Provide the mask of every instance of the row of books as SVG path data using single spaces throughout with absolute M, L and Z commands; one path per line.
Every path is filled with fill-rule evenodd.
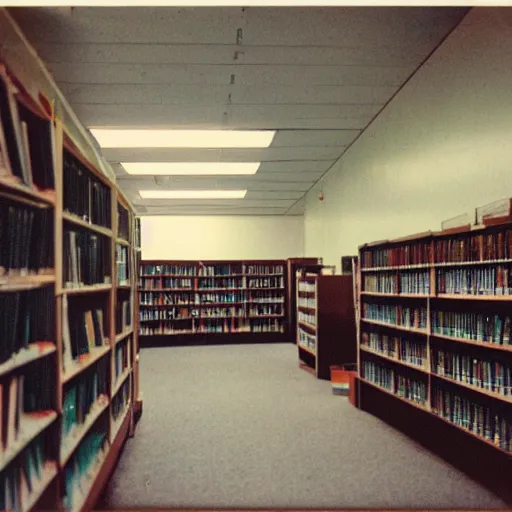
M 141 224 L 140 219 L 139 217 L 135 217 L 134 222 L 134 241 L 136 249 L 141 247 Z
M 316 315 L 311 313 L 302 311 L 298 311 L 297 314 L 297 318 L 298 322 L 306 323 L 315 326 L 316 324 Z
M 41 362 L 40 364 L 32 365 L 30 369 L 22 374 L 14 375 L 7 379 L 2 380 L 0 387 L 0 464 L 2 461 L 3 455 L 18 443 L 23 433 L 24 420 L 27 414 L 53 410 L 54 406 L 55 387 L 51 380 L 51 376 L 55 377 L 54 373 L 46 363 Z M 42 385 L 46 385 L 46 389 L 39 389 Z
M 401 246 L 382 249 L 366 249 L 361 252 L 361 267 L 364 268 L 417 265 L 428 264 L 431 260 L 431 246 L 430 241 L 420 241 L 410 244 L 405 244 Z
M 93 406 L 98 404 L 100 400 L 108 395 L 108 358 L 103 358 L 80 374 L 68 384 L 64 391 L 63 402 L 62 443 L 63 449 L 74 436 L 74 430 L 84 424 Z
M 202 289 L 235 288 L 246 288 L 245 278 L 211 278 L 209 279 L 196 279 L 195 288 Z
M 66 465 L 64 469 L 64 486 L 65 492 L 63 500 L 63 505 L 66 510 L 78 510 L 83 503 L 90 490 L 92 481 L 91 476 L 104 458 L 108 452 L 109 446 L 106 426 L 103 422 L 99 422 L 91 430 L 81 442 L 77 449 L 70 460 Z
M 460 235 L 455 238 L 449 238 L 436 241 L 434 250 L 435 262 L 474 262 L 507 259 L 512 258 L 512 231 L 509 229 L 493 233 Z
M 121 334 L 126 330 L 131 327 L 132 323 L 131 299 L 126 299 L 118 298 L 117 302 L 116 311 L 116 334 Z
M 129 264 L 128 247 L 117 244 L 116 247 L 116 255 L 117 277 L 117 285 L 130 285 L 129 268 Z
M 89 354 L 94 347 L 99 347 L 105 345 L 104 328 L 104 313 L 101 308 L 91 309 L 86 308 L 78 304 L 73 304 L 73 308 L 68 305 L 68 298 L 64 294 L 63 299 L 63 363 L 65 372 L 72 367 L 74 362 L 79 361 L 84 355 Z
M 128 377 L 123 383 L 121 387 L 112 400 L 111 408 L 112 418 L 114 422 L 118 421 L 122 418 L 124 413 L 127 409 L 127 407 L 130 401 L 130 380 Z
M 284 265 L 270 265 L 254 264 L 248 265 L 244 264 L 242 267 L 242 273 L 251 275 L 252 274 L 263 274 L 282 275 L 284 272 Z
M 241 272 L 239 265 L 234 266 L 227 264 L 206 265 L 200 264 L 198 275 L 203 276 L 226 276 L 232 274 L 240 274 Z
M 429 272 L 421 271 L 407 271 L 407 272 L 384 274 L 365 274 L 364 279 L 364 291 L 380 293 L 401 294 L 429 294 L 430 290 L 430 285 Z
M 70 152 L 65 149 L 63 161 L 63 207 L 65 211 L 75 215 L 81 219 L 92 224 L 109 228 L 111 227 L 111 195 L 110 188 L 103 183 L 81 162 Z
M 251 316 L 262 315 L 283 315 L 283 309 L 281 305 L 275 304 L 250 304 L 247 310 L 247 314 Z
M 122 239 L 129 242 L 130 241 L 129 224 L 129 213 L 127 209 L 123 207 L 119 202 L 117 205 L 117 213 L 118 229 L 117 236 Z
M 431 318 L 431 330 L 433 334 L 437 334 L 477 341 L 501 345 L 511 345 L 511 317 L 503 314 L 488 314 L 468 312 L 432 311 Z
M 139 304 L 147 306 L 156 305 L 181 305 L 194 304 L 195 297 L 188 293 L 180 293 L 148 292 L 139 292 Z M 221 302 L 230 302 L 228 299 Z M 234 296 L 234 294 L 230 294 L 230 296 Z
M 435 387 L 432 392 L 432 412 L 440 416 L 454 424 L 483 438 L 505 451 L 512 452 L 512 422 L 509 417 L 504 417 L 500 411 L 494 410 L 487 406 L 468 399 L 450 390 L 439 387 Z
M 240 318 L 245 316 L 245 311 L 243 307 L 212 307 L 214 308 L 194 309 L 190 311 L 193 317 L 203 318 L 212 317 L 221 317 L 225 318 L 236 317 Z
M 269 288 L 284 288 L 284 277 L 272 277 L 256 278 L 246 279 L 244 276 L 243 281 L 243 287 L 247 287 L 248 289 Z
M 80 286 L 87 285 L 111 283 L 110 272 L 110 240 L 106 237 L 85 230 L 75 230 L 64 229 L 64 252 L 66 256 L 63 262 L 63 280 L 66 288 L 75 288 Z
M 424 366 L 427 356 L 427 348 L 425 343 L 416 341 L 400 336 L 391 336 L 382 333 L 368 332 L 362 332 L 361 337 L 361 344 L 371 349 L 398 360 L 406 362 L 420 366 Z
M 131 361 L 130 352 L 132 340 L 132 336 L 128 336 L 116 345 L 115 350 L 114 362 L 115 376 L 115 383 L 117 380 L 125 371 L 125 370 L 131 366 Z
M 280 318 L 268 319 L 251 319 L 245 318 L 235 319 L 234 317 L 229 319 L 199 319 L 192 328 L 188 327 L 185 328 L 171 322 L 163 322 L 159 325 L 141 325 L 139 334 L 148 336 L 155 335 L 168 335 L 208 333 L 256 333 L 271 332 L 280 333 L 284 332 L 284 327 Z
M 178 320 L 187 319 L 192 317 L 190 309 L 186 308 L 174 308 L 172 309 L 158 309 L 152 310 L 148 309 L 140 310 L 139 313 L 139 321 L 142 322 L 154 321 L 163 320 Z
M 298 306 L 301 307 L 312 308 L 316 308 L 316 298 L 312 297 L 304 296 L 299 296 L 297 302 Z
M 53 269 L 54 265 L 53 232 L 54 228 L 53 209 L 47 208 L 36 208 L 9 200 L 2 197 L 0 204 L 0 277 L 8 275 L 27 275 L 43 269 Z
M 186 265 L 172 264 L 141 264 L 139 268 L 139 277 L 150 276 L 162 276 L 166 275 L 190 277 L 198 275 L 197 267 L 194 263 Z
M 425 405 L 428 398 L 427 384 L 419 380 L 413 379 L 408 376 L 403 375 L 388 367 L 372 361 L 362 361 L 362 374 L 363 378 L 381 387 L 398 396 L 420 404 Z
M 21 455 L 8 465 L 0 474 L 0 510 L 24 511 L 29 509 L 31 503 L 33 503 L 33 496 L 39 493 L 43 483 L 47 478 L 49 474 L 55 474 L 57 470 L 55 461 L 50 459 L 48 451 L 45 446 L 50 441 L 44 432 L 30 442 L 23 451 Z
M 500 265 L 482 268 L 460 268 L 451 270 L 439 269 L 436 272 L 437 293 L 476 295 L 510 295 L 512 292 L 512 273 L 509 266 Z
M 0 155 L 1 159 L 0 176 L 12 178 L 32 188 L 43 190 L 55 190 L 55 139 L 53 127 L 51 121 L 35 114 L 15 97 L 16 88 L 3 65 L 0 65 Z
M 395 325 L 418 329 L 426 329 L 427 325 L 427 311 L 425 307 L 409 307 L 400 305 L 388 304 L 368 303 L 364 302 L 362 305 L 363 313 L 363 319 L 377 321 Z
M 299 292 L 312 293 L 316 293 L 316 281 L 310 282 L 312 281 L 303 281 L 299 280 L 298 285 L 298 290 Z
M 471 356 L 437 348 L 439 349 L 432 349 L 431 363 L 433 372 L 439 375 L 448 377 L 454 380 L 472 385 L 507 396 L 512 395 L 512 365 L 490 358 L 484 360 Z
M 298 339 L 299 345 L 313 351 L 316 351 L 316 336 L 309 333 L 305 331 L 299 327 L 298 330 Z
M 172 293 L 157 291 L 149 291 L 140 292 L 139 296 L 141 305 L 183 305 L 187 304 L 198 305 L 206 305 L 212 303 L 284 303 L 284 296 L 281 292 L 253 289 L 247 290 L 228 292 L 212 292 L 204 293 L 172 292 Z
M 0 364 L 4 363 L 14 356 L 22 354 L 37 342 L 54 342 L 55 338 L 54 333 L 54 289 L 53 284 L 36 289 L 21 291 L 0 292 L 0 329 L 1 334 L 0 349 Z

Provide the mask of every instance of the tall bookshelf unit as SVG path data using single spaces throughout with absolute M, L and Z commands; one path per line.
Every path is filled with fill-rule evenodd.
M 512 223 L 487 227 L 467 226 L 442 232 L 428 232 L 400 239 L 360 246 L 358 354 L 361 403 L 363 408 L 388 420 L 400 428 L 408 421 L 411 435 L 448 458 L 452 463 L 483 481 L 510 502 L 505 489 L 511 485 L 503 480 L 510 476 L 512 445 L 512 340 L 511 336 L 512 266 Z M 480 474 L 478 461 L 485 461 L 485 474 Z
M 289 258 L 287 261 L 287 281 L 288 285 L 287 290 L 287 316 L 289 328 L 288 330 L 289 340 L 291 343 L 296 344 L 297 338 L 297 333 L 296 329 L 297 325 L 296 317 L 297 305 L 296 301 L 297 297 L 297 271 L 304 269 L 310 269 L 311 271 L 315 271 L 322 266 L 322 258 Z
M 228 335 L 231 343 L 286 341 L 286 260 L 274 260 L 182 261 L 142 260 L 139 266 L 139 333 L 142 344 L 160 344 L 225 343 Z
M 303 272 L 298 278 L 297 287 L 297 311 L 296 315 L 297 323 L 297 348 L 300 365 L 304 368 L 312 370 L 318 379 L 330 379 L 330 365 L 354 364 L 356 360 L 356 328 L 354 310 L 352 276 L 326 275 Z
M 33 100 L 0 63 L 0 319 L 2 326 L 0 337 L 0 509 L 23 511 L 37 509 L 84 511 L 92 508 L 110 475 L 129 431 L 133 431 L 132 405 L 133 387 L 133 351 L 137 334 L 133 328 L 135 288 L 133 254 L 133 211 L 112 183 L 85 159 L 51 111 Z M 123 316 L 118 318 L 118 303 L 128 298 L 129 302 L 122 310 Z

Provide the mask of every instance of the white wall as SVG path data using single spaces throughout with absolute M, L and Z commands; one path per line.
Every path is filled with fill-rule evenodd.
M 475 207 L 512 195 L 512 8 L 477 8 L 472 10 L 429 60 L 414 76 L 322 181 L 325 199 L 322 203 L 317 198 L 321 185 L 316 186 L 306 197 L 305 230 L 305 256 L 323 256 L 326 263 L 339 265 L 341 255 L 355 254 L 359 245 L 367 242 L 406 235 L 431 229 L 440 229 L 440 222 L 462 213 L 474 212 Z
M 304 216 L 147 216 L 141 219 L 141 234 L 142 258 L 149 259 L 284 259 L 291 257 L 301 257 L 304 253 Z

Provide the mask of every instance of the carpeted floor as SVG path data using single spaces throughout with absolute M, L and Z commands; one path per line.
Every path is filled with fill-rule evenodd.
M 141 389 L 144 395 L 144 410 L 134 438 L 128 440 L 106 494 L 106 507 L 323 507 L 450 508 L 506 508 L 501 500 L 409 439 L 376 418 L 351 406 L 346 398 L 332 395 L 329 381 L 319 381 L 298 368 L 295 345 L 250 345 L 154 348 L 141 350 Z

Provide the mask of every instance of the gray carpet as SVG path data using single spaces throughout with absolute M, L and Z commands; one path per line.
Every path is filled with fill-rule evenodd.
M 278 344 L 229 346 L 152 348 L 141 350 L 141 389 L 144 395 L 144 410 L 134 438 L 128 440 L 106 495 L 106 506 L 110 508 L 135 507 L 307 507 L 466 508 L 506 508 L 501 500 L 420 446 L 376 418 L 351 406 L 346 398 L 332 395 L 329 381 L 319 381 L 298 368 L 295 345 Z

